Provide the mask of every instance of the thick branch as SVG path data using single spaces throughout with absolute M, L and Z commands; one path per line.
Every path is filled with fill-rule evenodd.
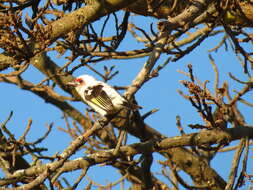
M 129 5 L 134 2 L 136 1 L 134 0 L 127 0 L 129 1 L 121 0 L 106 0 L 103 5 L 103 0 L 102 1 L 98 1 L 96 0 L 89 4 L 84 7 L 78 9 L 78 10 L 74 11 L 71 13 L 66 15 L 60 19 L 52 23 L 51 25 L 47 26 L 48 31 L 50 36 L 49 41 L 50 39 L 51 43 L 55 41 L 55 40 L 71 31 L 82 27 L 83 25 L 88 24 L 106 15 L 119 10 Z
M 149 57 L 149 58 L 134 80 L 133 80 L 131 85 L 127 90 L 125 93 L 125 96 L 129 99 L 136 93 L 138 89 L 140 89 L 143 84 L 150 78 L 150 73 L 160 56 L 162 52 L 168 38 L 168 34 L 166 32 L 162 32 L 160 36 L 160 38 L 157 43 Z
M 211 130 L 204 130 L 199 133 L 194 133 L 186 135 L 176 137 L 166 138 L 162 140 L 150 140 L 146 142 L 140 143 L 136 143 L 129 145 L 120 147 L 117 155 L 113 154 L 114 149 L 106 150 L 102 151 L 98 151 L 83 158 L 81 158 L 71 161 L 66 162 L 61 168 L 61 172 L 73 171 L 73 170 L 89 168 L 91 166 L 98 164 L 107 162 L 121 157 L 125 157 L 134 156 L 138 154 L 145 154 L 155 152 L 163 152 L 176 147 L 189 146 L 193 146 L 210 145 L 217 144 L 226 143 L 246 137 L 253 138 L 253 128 L 249 127 L 238 127 L 224 130 L 217 129 Z M 31 176 L 38 175 L 48 167 L 48 164 L 45 165 L 35 166 L 30 168 L 25 171 L 16 171 L 9 179 L 22 177 L 27 176 Z M 83 135 L 75 140 L 75 142 L 79 142 L 80 140 L 84 143 L 85 139 Z M 0 180 L 0 185 L 6 185 L 6 180 Z M 194 161 L 191 157 L 186 157 L 183 159 Z M 66 154 L 67 150 L 64 150 L 65 154 Z M 191 164 L 196 164 L 195 162 Z M 49 164 L 50 165 L 54 163 Z

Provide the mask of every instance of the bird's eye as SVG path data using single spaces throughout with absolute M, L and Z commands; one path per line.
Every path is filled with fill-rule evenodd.
M 74 80 L 80 84 L 82 84 L 84 81 L 82 79 L 78 78 Z

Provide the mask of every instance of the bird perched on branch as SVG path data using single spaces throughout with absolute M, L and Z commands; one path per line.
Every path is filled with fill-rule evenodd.
M 94 77 L 85 74 L 78 77 L 72 82 L 69 82 L 68 85 L 74 86 L 76 90 L 84 101 L 99 114 L 102 116 L 111 115 L 111 114 L 115 114 L 121 110 L 121 109 L 126 108 L 132 110 L 140 109 L 141 107 L 135 104 L 133 104 L 129 102 L 122 96 L 111 86 L 104 82 L 96 80 Z

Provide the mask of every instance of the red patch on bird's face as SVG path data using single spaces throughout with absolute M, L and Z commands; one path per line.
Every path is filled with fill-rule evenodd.
M 76 78 L 75 81 L 82 85 L 86 85 L 85 84 L 84 80 L 80 78 Z

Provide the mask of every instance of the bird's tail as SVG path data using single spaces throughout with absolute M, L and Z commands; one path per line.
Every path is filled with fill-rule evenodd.
M 123 105 L 125 107 L 128 109 L 135 111 L 135 110 L 142 109 L 142 107 L 134 103 L 126 102 L 124 102 Z
M 130 107 L 132 110 L 136 110 L 144 108 L 143 107 L 133 103 L 130 103 Z

